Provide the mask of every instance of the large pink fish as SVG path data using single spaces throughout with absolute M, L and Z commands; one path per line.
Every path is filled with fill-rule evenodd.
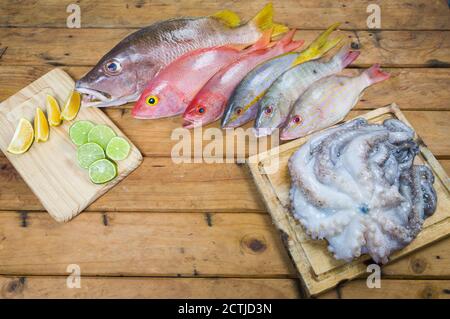
M 303 40 L 297 41 L 292 40 L 296 30 L 291 30 L 288 34 L 279 41 L 273 47 L 257 50 L 246 54 L 222 69 L 212 77 L 198 93 L 189 105 L 183 115 L 184 121 L 183 126 L 187 128 L 204 125 L 218 120 L 223 114 L 226 104 L 234 89 L 249 72 L 260 63 L 264 61 L 277 56 L 294 50 L 301 46 L 304 42 Z
M 141 119 L 153 119 L 173 116 L 183 113 L 192 100 L 209 79 L 221 69 L 245 54 L 257 50 L 264 48 L 270 43 L 271 31 L 267 30 L 263 35 L 258 42 L 251 47 L 245 50 L 240 50 L 238 47 L 229 45 L 209 48 L 204 48 L 192 51 L 185 54 L 170 64 L 165 68 L 154 78 L 149 82 L 132 110 L 133 117 Z

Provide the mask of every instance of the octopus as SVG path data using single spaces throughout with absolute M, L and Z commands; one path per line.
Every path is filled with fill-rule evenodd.
M 311 238 L 319 240 L 326 239 L 328 243 L 328 249 L 336 259 L 348 262 L 364 254 L 368 254 L 377 263 L 386 263 L 393 252 L 404 247 L 412 241 L 421 230 L 424 220 L 433 214 L 436 208 L 437 198 L 433 185 L 434 177 L 428 166 L 412 164 L 419 151 L 419 146 L 414 140 L 414 131 L 400 120 L 388 119 L 381 124 L 370 124 L 364 119 L 359 118 L 314 135 L 291 156 L 288 165 L 291 178 L 290 205 L 293 216 L 299 221 Z

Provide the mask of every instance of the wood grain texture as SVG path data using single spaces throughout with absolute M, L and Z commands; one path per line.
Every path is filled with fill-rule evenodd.
M 297 281 L 292 279 L 263 279 L 231 278 L 224 279 L 218 278 L 153 278 L 131 277 L 118 278 L 112 277 L 81 277 L 81 287 L 77 289 L 69 289 L 66 285 L 66 277 L 60 276 L 40 276 L 14 277 L 0 276 L 0 299 L 57 298 L 123 298 L 127 299 L 136 298 L 159 298 L 163 299 L 170 298 L 178 299 L 193 298 L 212 299 L 223 298 L 227 299 L 244 298 L 248 299 L 255 298 L 259 299 L 300 298 L 298 290 Z
M 102 56 L 108 52 L 116 43 L 135 30 L 131 29 L 63 29 L 33 28 L 0 28 L 1 47 L 9 47 L 1 58 L 2 64 L 15 65 L 39 65 L 46 64 L 56 66 L 66 65 L 71 66 L 91 66 L 96 64 Z M 450 61 L 450 31 L 370 31 L 338 31 L 335 36 L 341 34 L 348 38 L 347 42 L 352 43 L 352 47 L 361 49 L 361 56 L 351 65 L 361 67 L 366 67 L 374 63 L 380 63 L 385 67 L 449 67 Z M 306 46 L 320 34 L 319 30 L 310 31 L 301 29 L 296 35 L 296 39 L 304 39 Z
M 268 215 L 243 213 L 239 214 L 163 213 L 165 214 L 119 212 L 115 213 L 105 213 L 91 212 L 82 214 L 67 224 L 57 224 L 44 212 L 10 212 L 0 211 L 0 273 L 20 275 L 66 275 L 66 266 L 74 262 L 82 267 L 82 275 L 119 275 L 211 277 L 211 276 L 270 277 L 295 278 L 296 274 L 280 241 L 280 235 L 272 225 Z M 408 278 L 413 279 L 450 278 L 450 238 L 446 238 L 432 245 L 382 267 L 383 278 Z
M 129 156 L 124 160 L 117 163 L 117 177 L 109 183 L 99 185 L 91 182 L 86 171 L 80 168 L 77 162 L 76 146 L 71 142 L 68 131 L 72 122 L 68 121 L 57 127 L 51 127 L 49 140 L 45 143 L 35 144 L 24 154 L 18 155 L 10 154 L 6 150 L 14 134 L 18 122 L 22 117 L 32 121 L 34 116 L 36 107 L 41 106 L 45 113 L 45 101 L 47 94 L 53 95 L 63 106 L 74 87 L 74 82 L 63 70 L 56 69 L 46 74 L 8 99 L 0 105 L 0 148 L 52 217 L 61 222 L 68 221 L 82 211 L 94 201 L 138 167 L 142 160 L 142 156 L 137 148 L 130 142 L 131 147 Z M 120 137 L 125 135 L 115 126 L 103 112 L 95 108 L 85 109 L 80 110 L 77 116 L 77 120 L 88 120 L 94 123 L 109 125 Z
M 364 274 L 368 257 L 364 255 L 350 262 L 337 261 L 328 251 L 326 241 L 311 240 L 301 225 L 292 215 L 289 209 L 289 191 L 291 183 L 287 167 L 288 160 L 298 147 L 307 142 L 308 136 L 286 143 L 274 152 L 270 151 L 250 157 L 246 161 L 265 204 L 276 226 L 284 235 L 284 243 L 289 251 L 307 291 L 312 295 L 318 294 L 337 285 L 341 281 L 351 279 Z M 430 152 L 424 145 L 420 145 L 420 152 L 415 161 L 425 162 L 431 167 L 435 176 L 434 187 L 439 198 L 435 213 L 425 221 L 422 230 L 414 240 L 402 249 L 395 252 L 390 256 L 390 260 L 396 260 L 415 250 L 430 244 L 450 234 L 450 201 L 448 177 Z M 363 116 L 371 123 L 379 123 L 389 118 L 396 118 L 410 125 L 405 117 L 397 106 L 394 104 L 388 107 L 377 109 L 366 114 Z M 420 142 L 420 135 L 415 137 Z M 272 166 L 275 160 L 276 166 Z
M 450 68 L 388 68 L 384 69 L 392 75 L 389 81 L 384 81 L 368 88 L 365 92 L 363 98 L 355 107 L 355 109 L 372 109 L 383 105 L 387 105 L 395 101 L 400 106 L 402 110 L 450 110 L 450 92 L 448 88 L 450 85 Z M 39 77 L 51 70 L 53 66 L 46 65 L 36 66 L 16 66 L 0 65 L 0 73 L 3 75 L 0 78 L 0 101 L 4 100 Z M 78 79 L 91 68 L 88 67 L 63 67 L 64 71 L 68 72 L 74 79 Z M 360 72 L 360 70 L 350 69 L 346 69 L 343 74 L 354 76 Z M 129 103 L 120 108 L 130 108 L 134 105 Z
M 356 280 L 342 284 L 338 289 L 335 289 L 319 296 L 321 298 L 360 299 L 450 299 L 450 280 L 389 280 L 381 279 L 381 288 L 368 289 L 365 280 Z
M 219 10 L 228 9 L 237 12 L 243 21 L 248 20 L 261 9 L 265 2 L 258 0 L 237 1 L 197 0 L 186 1 L 166 0 L 149 1 L 115 0 L 104 2 L 89 0 L 83 0 L 80 4 L 83 28 L 96 27 L 108 28 L 127 27 L 139 28 L 161 20 L 169 19 L 174 17 L 210 15 Z M 300 2 L 294 0 L 274 1 L 275 15 L 277 21 L 302 29 L 322 29 L 338 20 L 343 22 L 342 28 L 349 29 L 367 29 L 367 6 L 374 2 L 369 0 L 359 1 L 337 0 L 304 0 Z M 416 30 L 431 29 L 450 29 L 450 23 L 448 17 L 448 9 L 445 0 L 417 0 L 413 1 L 401 0 L 380 0 L 375 2 L 380 6 L 382 17 L 381 29 L 412 29 Z M 0 3 L 0 10 L 10 14 L 0 16 L 0 26 L 21 26 L 34 27 L 38 26 L 59 27 L 66 28 L 66 20 L 69 14 L 65 12 L 67 3 L 56 0 L 22 1 L 20 6 L 11 0 Z
M 292 274 L 293 270 L 279 237 L 272 225 L 268 215 L 254 214 L 193 214 L 173 213 L 157 214 L 145 213 L 82 213 L 69 223 L 57 224 L 46 213 L 0 212 L 0 274 L 65 275 L 68 264 L 79 264 L 83 275 L 88 276 L 102 275 L 123 276 L 183 276 L 194 277 L 198 276 L 243 277 L 284 277 L 288 274 Z

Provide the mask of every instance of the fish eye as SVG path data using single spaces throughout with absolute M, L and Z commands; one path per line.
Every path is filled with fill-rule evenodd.
M 150 106 L 156 106 L 154 105 L 158 104 L 159 100 L 157 96 L 151 95 L 146 98 L 146 104 Z
M 298 125 L 302 124 L 303 120 L 301 116 L 300 115 L 296 115 L 292 118 L 292 122 L 296 125 Z
M 267 107 L 265 108 L 264 112 L 266 115 L 270 115 L 271 114 L 273 110 L 272 106 Z
M 115 60 L 108 60 L 104 65 L 104 69 L 107 74 L 112 75 L 116 75 L 120 73 L 122 69 L 122 67 L 119 61 Z
M 198 105 L 196 110 L 197 112 L 197 114 L 202 115 L 206 112 L 206 108 L 203 106 Z
M 237 115 L 241 115 L 243 110 L 241 107 L 237 107 L 239 108 L 236 108 L 235 112 Z

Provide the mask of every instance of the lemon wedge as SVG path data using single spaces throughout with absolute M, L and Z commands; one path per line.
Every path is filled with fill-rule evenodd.
M 35 140 L 38 142 L 45 142 L 48 140 L 49 134 L 49 127 L 46 116 L 45 115 L 41 108 L 37 107 L 39 108 L 36 108 L 36 113 L 35 117 L 34 122 Z
M 67 101 L 61 114 L 61 119 L 66 120 L 74 120 L 77 115 L 80 108 L 81 102 L 81 97 L 79 93 L 75 91 L 72 91 Z
M 49 95 L 47 95 L 46 100 L 46 109 L 47 113 L 48 121 L 51 126 L 59 126 L 62 122 L 61 118 L 61 114 L 59 105 L 57 101 L 53 96 Z
M 34 138 L 34 131 L 32 126 L 30 122 L 22 117 L 19 122 L 12 139 L 7 149 L 8 152 L 14 154 L 23 154 L 29 149 L 33 142 Z

